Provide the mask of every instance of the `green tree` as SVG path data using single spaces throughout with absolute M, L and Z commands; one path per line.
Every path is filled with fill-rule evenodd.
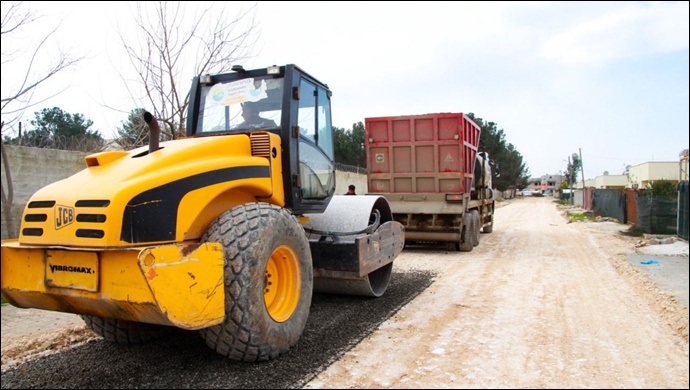
M 116 141 L 123 149 L 128 150 L 148 144 L 149 139 L 148 127 L 142 116 L 147 111 L 143 108 L 136 108 L 130 112 L 126 120 L 122 122 L 122 126 L 117 129 L 117 134 Z
M 136 108 L 130 112 L 126 120 L 122 122 L 122 126 L 117 129 L 118 136 L 116 138 L 117 143 L 125 150 L 130 150 L 141 146 L 148 145 L 150 139 L 149 136 L 149 128 L 143 118 L 146 111 L 144 108 Z M 163 133 L 160 140 L 163 141 L 171 139 L 169 133 Z
M 333 127 L 334 133 L 334 144 L 335 162 L 342 164 L 356 166 L 366 168 L 365 134 L 365 125 L 361 122 L 354 123 L 352 129 L 348 129 Z
M 6 139 L 7 143 L 43 148 L 48 148 L 89 152 L 99 151 L 103 149 L 105 141 L 98 131 L 88 130 L 93 124 L 92 120 L 87 119 L 81 114 L 70 114 L 57 107 L 49 108 L 34 113 L 35 119 L 29 121 L 34 128 L 13 139 Z
M 646 196 L 654 198 L 671 199 L 677 199 L 678 195 L 678 189 L 676 185 L 672 181 L 665 179 L 660 179 L 658 180 L 650 181 L 647 185 L 646 191 L 644 192 Z
M 578 173 L 582 169 L 582 164 L 578 153 L 573 153 L 570 157 L 568 164 L 564 173 L 566 180 L 568 184 L 568 187 L 572 187 L 578 180 Z
M 512 187 L 522 188 L 526 186 L 530 176 L 529 170 L 522 156 L 513 144 L 506 142 L 504 129 L 498 129 L 496 122 L 486 122 L 481 118 L 477 117 L 473 112 L 466 115 L 475 122 L 481 128 L 480 145 L 488 153 L 490 158 L 498 163 L 500 168 L 500 177 L 493 177 L 493 186 L 500 191 L 504 191 Z

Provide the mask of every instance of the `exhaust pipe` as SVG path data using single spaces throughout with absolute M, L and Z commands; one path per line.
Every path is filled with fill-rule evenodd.
M 152 114 L 147 111 L 144 114 L 144 119 L 147 124 L 149 128 L 149 154 L 159 149 L 159 140 L 161 131 L 157 119 L 156 121 Z

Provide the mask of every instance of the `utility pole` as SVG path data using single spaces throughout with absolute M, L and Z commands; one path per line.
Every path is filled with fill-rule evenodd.
M 581 148 L 579 148 L 580 167 L 581 168 L 582 178 L 583 197 L 583 203 L 584 201 L 584 195 L 585 183 L 585 179 L 583 165 L 582 157 Z
M 570 192 L 569 196 L 571 205 L 572 204 L 574 204 L 573 182 L 573 167 L 571 164 L 571 159 L 569 154 L 568 158 L 568 162 L 569 174 L 570 175 L 569 180 L 570 188 Z

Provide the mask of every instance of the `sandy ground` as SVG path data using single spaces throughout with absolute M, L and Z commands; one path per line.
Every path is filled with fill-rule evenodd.
M 615 234 L 628 227 L 614 222 L 569 223 L 549 199 L 543 198 L 525 198 L 497 210 L 497 223 L 492 234 L 483 234 L 481 244 L 470 253 L 406 251 L 396 261 L 397 268 L 436 268 L 440 274 L 434 284 L 382 325 L 379 329 L 309 383 L 308 388 L 688 388 L 688 310 L 672 294 L 659 290 L 639 268 L 629 262 L 623 254 L 635 252 L 641 239 Z M 687 241 L 678 246 L 654 247 L 658 253 L 687 253 Z
M 482 234 L 480 245 L 469 253 L 419 249 L 405 250 L 394 263 L 400 269 L 435 270 L 439 275 L 431 286 L 379 327 L 376 331 L 311 381 L 307 388 L 688 388 L 688 371 L 687 242 L 678 241 L 662 245 L 649 245 L 651 241 L 619 234 L 627 226 L 612 222 L 570 222 L 563 216 L 563 210 L 547 198 L 526 198 L 503 203 L 497 211 L 495 229 L 492 234 Z M 95 337 L 77 315 L 3 306 L 2 311 L 2 371 L 23 361 L 71 347 Z M 672 282 L 662 288 L 653 278 L 655 270 Z M 664 259 L 650 268 L 640 265 L 640 259 Z

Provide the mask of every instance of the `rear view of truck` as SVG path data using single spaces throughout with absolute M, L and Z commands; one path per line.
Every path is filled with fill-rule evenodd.
M 495 200 L 491 186 L 492 164 L 487 155 L 480 147 L 481 128 L 463 113 L 435 113 L 431 114 L 365 118 L 368 194 L 384 196 L 390 204 L 394 219 L 405 226 L 405 244 L 428 244 L 444 243 L 450 248 L 461 251 L 470 251 L 479 244 L 480 232 L 489 233 L 493 230 Z

